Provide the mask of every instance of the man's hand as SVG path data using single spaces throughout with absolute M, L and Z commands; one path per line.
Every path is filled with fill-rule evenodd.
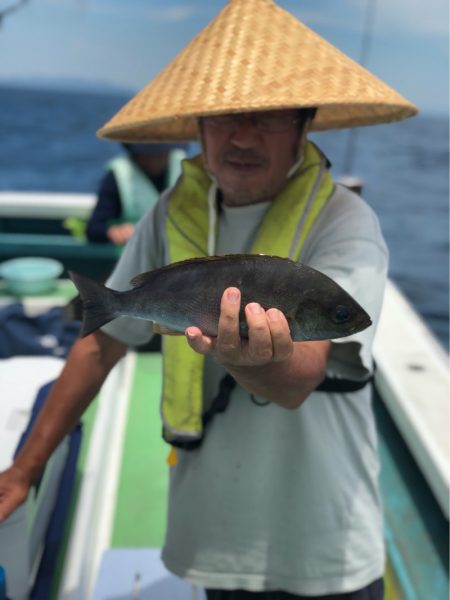
M 198 327 L 187 327 L 186 336 L 191 348 L 200 354 L 211 354 L 236 380 L 245 389 L 250 393 L 271 401 L 285 408 L 297 409 L 324 378 L 327 361 L 331 346 L 331 341 L 293 342 L 291 337 L 287 320 L 281 311 L 272 307 L 266 311 L 257 303 L 246 304 L 245 312 L 248 329 L 248 339 L 242 339 L 239 334 L 240 291 L 236 288 L 227 288 L 222 297 L 217 337 L 204 336 Z
M 23 472 L 15 466 L 11 466 L 10 468 L 0 474 L 0 523 L 6 519 L 21 504 L 25 501 L 28 495 L 30 487 L 30 483 Z
M 290 358 L 294 347 L 290 334 L 288 323 L 282 312 L 275 308 L 265 311 L 258 303 L 250 303 L 246 305 L 245 312 L 248 329 L 248 339 L 242 339 L 239 334 L 240 291 L 236 288 L 227 288 L 224 293 L 221 302 L 221 310 L 218 327 L 218 334 L 216 338 L 204 336 L 198 327 L 189 327 L 186 331 L 187 338 L 190 345 L 195 351 L 204 354 L 212 354 L 217 362 L 226 367 L 261 366 L 273 362 L 280 362 Z
M 125 224 L 116 225 L 109 227 L 107 231 L 107 236 L 111 242 L 117 245 L 122 245 L 126 243 L 130 239 L 133 234 L 134 230 L 134 226 L 129 223 L 123 223 Z

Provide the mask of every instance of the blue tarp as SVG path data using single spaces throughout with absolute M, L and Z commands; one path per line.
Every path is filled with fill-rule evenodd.
M 47 355 L 65 358 L 67 354 L 78 335 L 80 327 L 79 321 L 66 321 L 63 317 L 63 308 L 55 307 L 37 316 L 31 317 L 25 314 L 23 303 L 16 302 L 0 309 L 0 359 L 8 358 L 16 356 L 28 356 Z

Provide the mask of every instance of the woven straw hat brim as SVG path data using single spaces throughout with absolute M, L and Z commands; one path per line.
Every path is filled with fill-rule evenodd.
M 188 44 L 160 74 L 132 99 L 107 123 L 99 130 L 98 135 L 111 140 L 130 142 L 173 141 L 191 140 L 197 137 L 197 117 L 216 114 L 301 107 L 319 107 L 311 129 L 317 131 L 380 124 L 404 119 L 417 113 L 417 108 L 391 88 L 270 0 L 231 0 L 216 18 Z

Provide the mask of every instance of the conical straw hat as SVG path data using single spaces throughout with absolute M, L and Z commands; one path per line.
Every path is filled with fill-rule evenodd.
M 118 141 L 141 142 L 196 139 L 197 134 L 196 117 L 214 114 L 298 107 L 319 107 L 313 123 L 313 130 L 325 130 L 392 122 L 414 115 L 418 109 L 395 91 L 270 0 L 231 0 L 216 18 L 188 44 L 163 71 L 117 113 L 98 133 L 102 137 Z

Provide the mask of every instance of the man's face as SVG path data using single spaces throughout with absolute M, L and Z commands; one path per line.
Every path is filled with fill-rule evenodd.
M 224 205 L 234 206 L 245 205 L 273 199 L 286 184 L 288 172 L 298 158 L 300 144 L 304 144 L 307 126 L 301 130 L 298 120 L 298 113 L 294 110 L 283 110 L 205 117 L 199 122 L 206 168 L 215 177 L 222 192 Z

